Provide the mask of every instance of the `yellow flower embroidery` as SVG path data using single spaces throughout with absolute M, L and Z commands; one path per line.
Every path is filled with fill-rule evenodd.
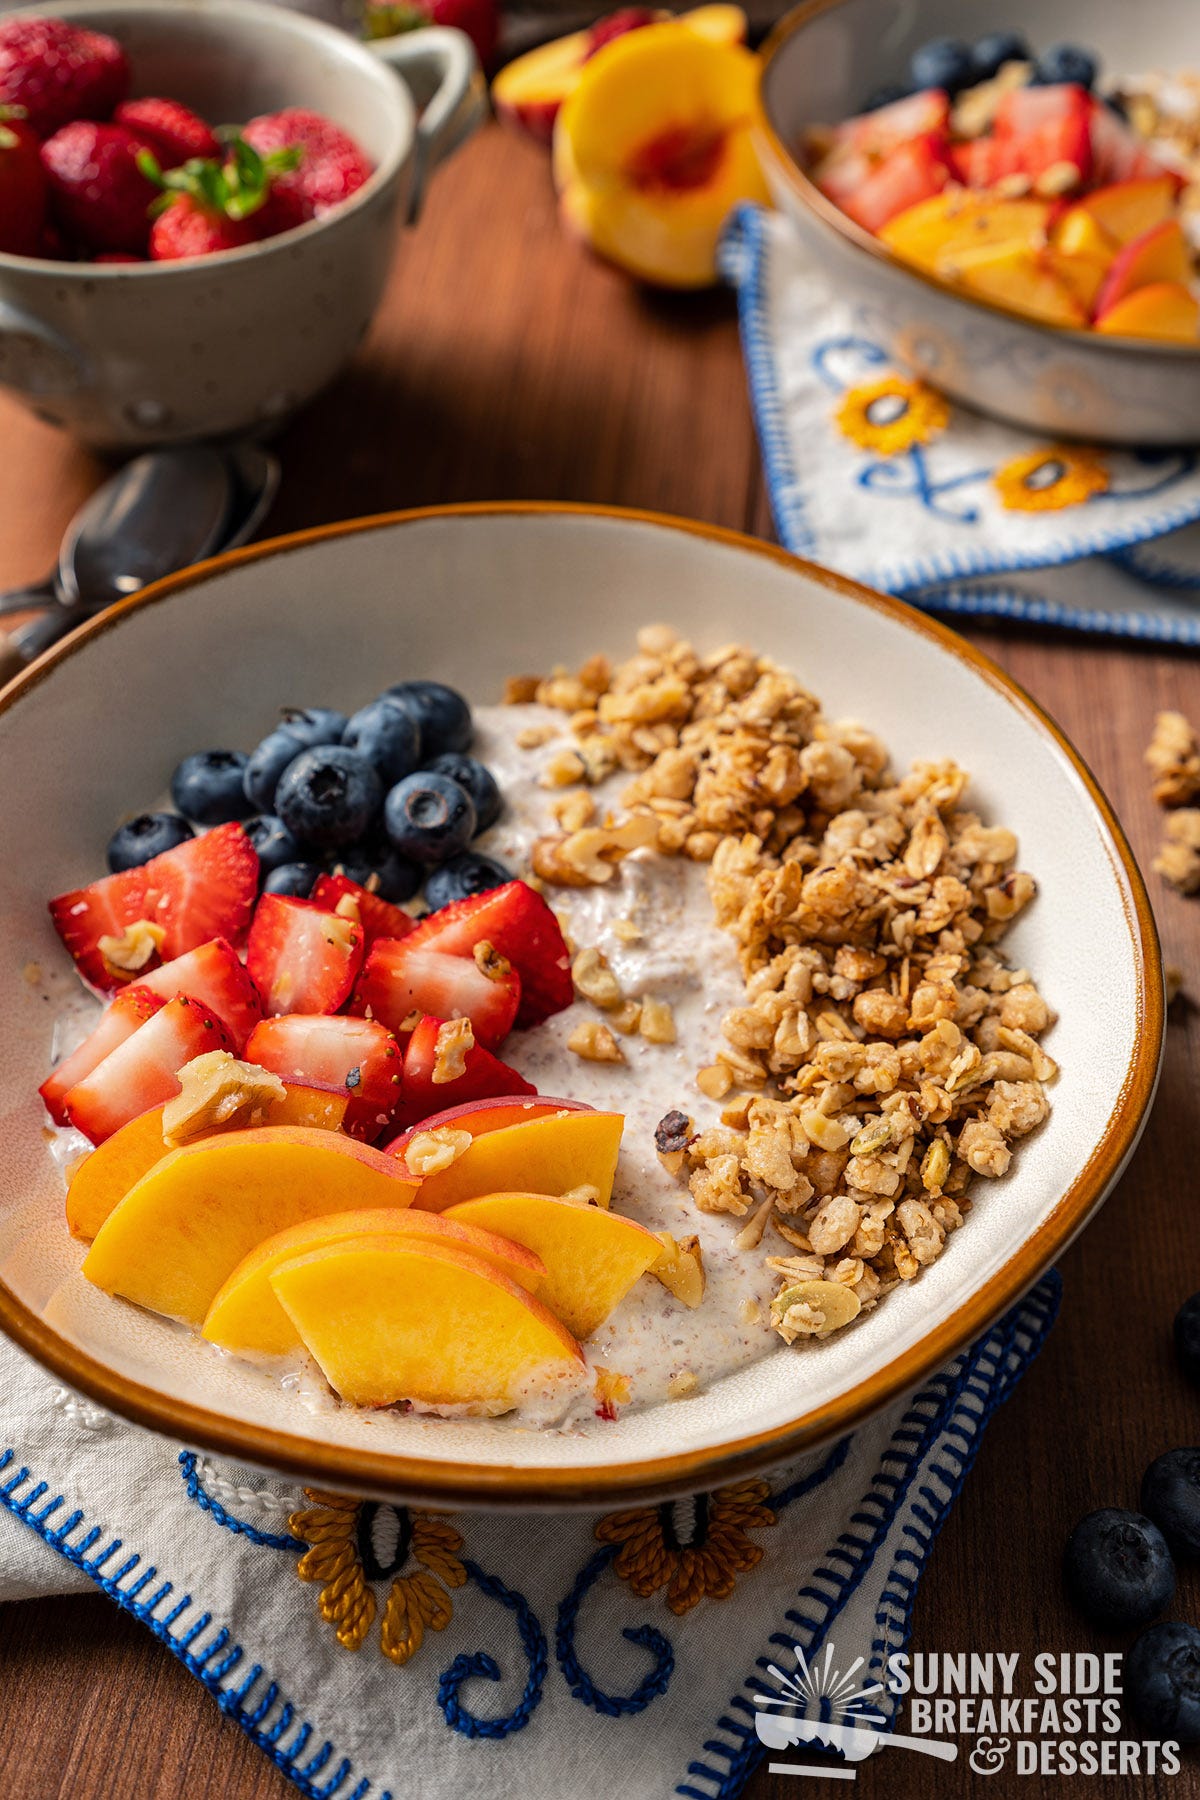
M 299 1579 L 323 1583 L 317 1605 L 322 1619 L 334 1626 L 338 1643 L 348 1650 L 360 1649 L 377 1614 L 377 1599 L 371 1583 L 391 1578 L 380 1628 L 381 1653 L 397 1664 L 405 1664 L 420 1648 L 426 1629 L 443 1630 L 453 1617 L 449 1589 L 463 1585 L 467 1574 L 458 1554 L 464 1544 L 461 1535 L 444 1517 L 308 1489 L 304 1490 L 313 1507 L 290 1515 L 289 1529 L 310 1546 L 298 1563 Z
M 921 382 L 891 374 L 872 383 L 860 385 L 848 391 L 833 416 L 844 436 L 861 447 L 886 457 L 900 454 L 918 444 L 927 444 L 947 427 L 951 411 L 942 396 Z
M 1053 445 L 1014 459 L 996 472 L 994 482 L 1002 504 L 1007 510 L 1028 511 L 1057 510 L 1081 504 L 1094 495 L 1106 492 L 1109 486 L 1109 475 L 1103 461 L 1091 450 L 1064 445 Z
M 667 1605 L 677 1616 L 686 1613 L 704 1597 L 725 1598 L 733 1591 L 737 1576 L 758 1565 L 764 1550 L 746 1536 L 747 1529 L 774 1526 L 776 1513 L 764 1503 L 770 1493 L 767 1482 L 751 1481 L 685 1500 L 608 1515 L 597 1524 L 594 1534 L 601 1543 L 621 1545 L 612 1567 L 644 1599 L 665 1588 Z

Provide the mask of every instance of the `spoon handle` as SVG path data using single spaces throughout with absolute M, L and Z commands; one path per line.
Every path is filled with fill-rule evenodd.
M 44 614 L 0 640 L 0 687 L 15 678 L 30 662 L 81 623 L 83 615 L 78 608 L 55 606 L 52 611 Z
M 56 596 L 54 577 L 49 577 L 28 587 L 11 590 L 0 594 L 0 616 L 25 611 L 44 608 L 54 603 Z

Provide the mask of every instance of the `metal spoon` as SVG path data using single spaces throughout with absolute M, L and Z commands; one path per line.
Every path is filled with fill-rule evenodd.
M 42 603 L 42 614 L 0 644 L 0 686 L 28 662 L 97 611 L 158 578 L 246 541 L 259 526 L 278 489 L 279 461 L 256 445 L 244 444 L 225 451 L 196 447 L 148 453 L 128 465 L 93 495 L 69 526 L 60 554 L 58 571 L 39 590 L 0 599 L 0 612 Z

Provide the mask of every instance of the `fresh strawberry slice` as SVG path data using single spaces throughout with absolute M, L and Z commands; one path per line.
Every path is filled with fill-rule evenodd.
M 256 908 L 247 946 L 247 970 L 262 999 L 263 1012 L 269 1017 L 289 1013 L 319 1014 L 336 1012 L 350 994 L 363 962 L 363 926 L 309 900 L 264 893 Z
M 106 1009 L 96 1027 L 84 1041 L 57 1066 L 38 1090 L 53 1120 L 61 1126 L 67 1122 L 63 1101 L 68 1091 L 94 1069 L 114 1050 L 165 1004 L 162 996 L 139 984 L 121 990 Z
M 310 898 L 317 905 L 335 911 L 340 900 L 349 897 L 356 903 L 364 932 L 365 949 L 369 951 L 374 942 L 380 938 L 401 939 L 415 928 L 416 921 L 400 907 L 388 902 L 343 874 L 321 874 L 312 890 Z
M 233 1040 L 238 1054 L 254 1026 L 262 1016 L 262 1005 L 255 985 L 230 944 L 224 938 L 217 938 L 149 971 L 139 979 L 139 986 L 166 1000 L 178 994 L 185 994 L 201 1002 L 217 1015 Z
M 424 1017 L 412 1032 L 405 1050 L 402 1106 L 397 1121 L 408 1127 L 448 1108 L 481 1099 L 536 1093 L 537 1089 L 514 1070 L 478 1043 L 466 1053 L 463 1074 L 448 1082 L 436 1080 L 438 1034 L 445 1021 L 435 1017 Z
M 346 1095 L 350 1102 L 343 1128 L 355 1136 L 374 1138 L 390 1120 L 400 1099 L 402 1060 L 398 1042 L 381 1022 L 352 1017 L 325 1015 L 287 1015 L 263 1020 L 252 1032 L 244 1050 L 245 1059 L 275 1073 L 288 1084 L 297 1084 Z
M 1019 172 L 1019 153 L 1016 145 L 1007 139 L 991 136 L 962 141 L 949 147 L 947 154 L 955 179 L 974 190 L 987 190 L 1005 177 Z
M 1092 160 L 1091 178 L 1096 185 L 1109 185 L 1132 179 L 1146 179 L 1170 173 L 1180 186 L 1184 178 L 1163 165 L 1118 114 L 1097 97 L 1091 96 L 1090 137 Z
M 942 141 L 931 135 L 916 139 L 893 150 L 854 193 L 842 203 L 844 212 L 868 230 L 876 233 L 894 216 L 941 191 L 952 176 Z
M 215 1014 L 195 999 L 180 994 L 164 1004 L 66 1093 L 62 1106 L 68 1120 L 97 1145 L 134 1117 L 164 1103 L 180 1091 L 178 1071 L 195 1057 L 216 1049 L 233 1050 L 233 1041 Z
M 518 1028 L 536 1025 L 571 1004 L 574 998 L 570 954 L 554 912 L 540 895 L 522 881 L 516 881 L 450 904 L 423 918 L 405 943 L 412 949 L 430 949 L 461 956 L 471 956 L 477 944 L 490 943 L 521 977 L 521 999 L 516 1021 Z
M 164 929 L 160 955 L 167 962 L 219 936 L 238 944 L 246 932 L 257 891 L 258 856 L 241 825 L 231 822 L 190 840 L 134 869 L 109 876 L 49 901 L 49 909 L 57 931 L 84 978 L 102 992 L 110 992 L 130 979 L 141 980 L 144 970 L 125 974 L 106 963 L 99 941 L 107 935 L 118 939 L 128 927 L 143 919 Z
M 834 129 L 833 138 L 835 148 L 849 145 L 872 161 L 882 160 L 901 145 L 930 134 L 938 137 L 947 133 L 951 107 L 947 93 L 940 89 L 924 89 L 876 110 L 849 118 Z
M 517 1018 L 521 989 L 520 976 L 505 959 L 480 951 L 477 956 L 447 953 L 438 947 L 408 948 L 414 937 L 403 940 L 380 940 L 373 946 L 355 994 L 354 1010 L 381 1020 L 397 1034 L 410 1032 L 414 1015 L 433 1014 L 441 1019 L 470 1018 L 477 1042 L 491 1049 L 501 1044 Z
M 1070 83 L 1012 89 L 1004 95 L 997 110 L 994 129 L 996 138 L 1008 144 L 1016 156 L 1016 170 L 1035 182 L 1048 171 L 1068 164 L 1075 168 L 1079 185 L 1087 181 L 1092 173 L 1092 109 L 1090 97 L 1084 89 Z

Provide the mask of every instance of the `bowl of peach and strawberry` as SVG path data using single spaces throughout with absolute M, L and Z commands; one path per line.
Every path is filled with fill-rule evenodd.
M 960 10 L 947 0 L 902 7 L 897 0 L 837 0 L 800 7 L 777 28 L 764 53 L 758 132 L 771 193 L 900 363 L 957 399 L 1037 431 L 1131 444 L 1193 442 L 1200 391 L 1200 319 L 1193 234 L 1192 168 L 1123 98 L 1142 68 L 1187 66 L 1189 52 L 1174 9 L 1152 9 L 1134 19 L 1123 7 L 1062 0 L 1049 13 L 1023 0 L 980 0 L 965 38 Z
M 254 0 L 217 0 L 200 10 L 156 0 L 64 0 L 61 6 L 5 15 L 0 35 L 0 382 L 39 415 L 104 449 L 268 430 L 328 382 L 352 353 L 375 310 L 389 267 L 395 227 L 418 208 L 427 169 L 474 128 L 482 108 L 473 49 L 463 34 L 438 27 L 367 47 L 321 23 Z M 429 103 L 419 121 L 405 73 Z

